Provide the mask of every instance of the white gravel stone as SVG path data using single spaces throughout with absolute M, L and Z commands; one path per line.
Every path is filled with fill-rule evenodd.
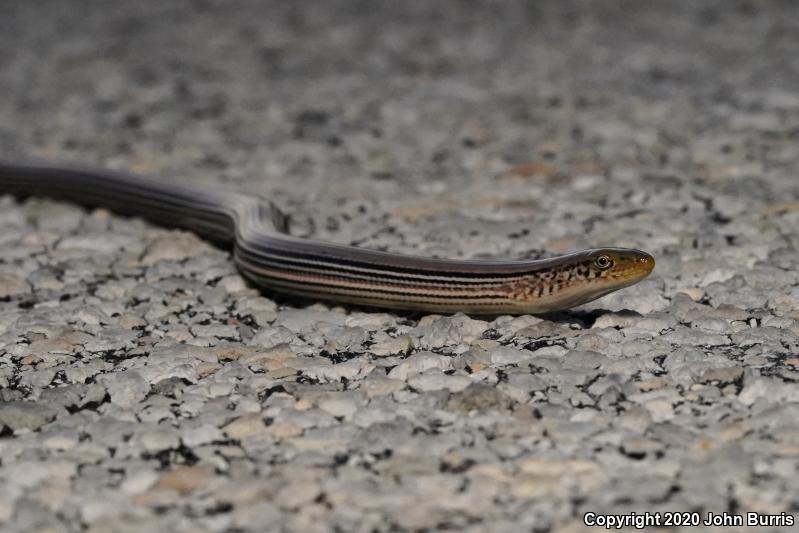
M 191 333 L 199 337 L 212 337 L 226 339 L 239 339 L 238 330 L 237 326 L 216 324 L 215 325 L 193 326 L 190 329 Z
M 492 365 L 505 366 L 515 364 L 520 364 L 529 361 L 533 358 L 533 354 L 527 351 L 505 346 L 500 346 L 490 351 L 490 361 Z
M 468 345 L 475 340 L 488 328 L 488 324 L 481 320 L 475 320 L 461 314 L 457 314 L 450 317 L 437 317 L 433 315 L 426 317 L 420 323 L 416 332 L 419 336 L 418 344 L 422 349 L 454 348 L 454 353 L 461 353 L 466 350 Z
M 351 396 L 346 396 L 338 395 L 319 400 L 319 407 L 323 410 L 334 416 L 349 419 L 356 413 L 359 408 L 361 402 Z
M 165 450 L 174 449 L 180 445 L 180 440 L 178 432 L 171 428 L 162 427 L 158 428 L 153 428 L 145 430 L 137 434 L 137 440 L 142 449 L 146 452 L 155 453 Z
M 344 325 L 346 318 L 345 314 L 332 311 L 292 310 L 281 312 L 278 316 L 275 322 L 276 326 L 281 326 L 292 332 L 297 333 L 310 332 L 316 329 L 320 323 L 335 325 Z
M 403 381 L 407 380 L 410 375 L 421 373 L 429 369 L 434 368 L 445 370 L 452 369 L 452 360 L 450 357 L 437 355 L 429 352 L 420 352 L 410 356 L 390 371 L 388 375 L 389 378 Z
M 409 335 L 405 334 L 394 337 L 382 332 L 380 332 L 372 336 L 372 343 L 368 350 L 376 356 L 381 357 L 392 355 L 404 355 L 410 352 L 414 347 L 412 338 Z
M 644 403 L 644 406 L 650 413 L 654 422 L 664 422 L 672 419 L 674 415 L 673 405 L 667 400 L 656 399 Z
M 469 377 L 460 375 L 449 375 L 445 374 L 438 369 L 430 369 L 422 373 L 409 377 L 408 382 L 409 386 L 416 390 L 423 391 L 432 391 L 445 389 L 453 392 L 457 392 L 463 390 L 473 382 Z
M 185 446 L 192 447 L 213 443 L 211 442 L 223 440 L 224 436 L 221 430 L 215 426 L 208 423 L 193 427 L 183 428 L 180 432 L 180 439 Z
M 157 472 L 153 470 L 141 470 L 131 473 L 129 473 L 125 480 L 120 486 L 120 490 L 125 494 L 132 496 L 138 495 L 143 493 L 150 489 L 157 481 L 159 476 Z
M 99 381 L 105 386 L 109 393 L 112 402 L 117 405 L 124 408 L 130 408 L 142 401 L 146 396 L 150 390 L 150 384 L 142 377 L 140 373 L 134 370 L 129 370 L 114 374 L 104 374 Z

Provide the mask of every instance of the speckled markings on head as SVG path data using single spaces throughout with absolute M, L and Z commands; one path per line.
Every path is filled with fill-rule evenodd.
M 531 272 L 526 278 L 515 280 L 506 287 L 510 297 L 524 305 L 532 312 L 540 312 L 559 309 L 564 305 L 572 306 L 587 302 L 613 291 L 630 285 L 644 278 L 653 270 L 655 263 L 654 258 L 647 253 L 636 250 L 616 248 L 606 248 L 580 252 L 537 271 Z

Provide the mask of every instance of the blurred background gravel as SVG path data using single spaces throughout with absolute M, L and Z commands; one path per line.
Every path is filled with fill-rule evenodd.
M 296 234 L 393 251 L 445 257 L 532 257 L 601 245 L 640 247 L 656 255 L 658 267 L 651 279 L 572 312 L 546 317 L 488 317 L 400 315 L 296 301 L 254 291 L 238 276 L 228 254 L 188 234 L 53 201 L 0 199 L 0 527 L 5 531 L 434 531 L 582 531 L 584 513 L 667 511 L 794 513 L 799 509 L 799 66 L 799 6 L 791 1 L 305 2 L 205 1 L 128 2 L 5 2 L 0 20 L 0 157 L 70 160 L 244 191 L 273 199 L 294 217 Z

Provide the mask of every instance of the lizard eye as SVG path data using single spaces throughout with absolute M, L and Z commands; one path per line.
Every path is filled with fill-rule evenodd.
M 608 268 L 612 265 L 612 261 L 608 256 L 604 255 L 599 255 L 595 260 L 595 264 L 598 269 L 604 270 Z

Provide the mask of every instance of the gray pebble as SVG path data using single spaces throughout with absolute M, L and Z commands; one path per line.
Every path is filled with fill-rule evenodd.
M 56 418 L 57 411 L 51 407 L 28 401 L 15 401 L 0 403 L 0 425 L 4 426 L 14 431 L 26 429 L 31 430 L 36 430 Z

